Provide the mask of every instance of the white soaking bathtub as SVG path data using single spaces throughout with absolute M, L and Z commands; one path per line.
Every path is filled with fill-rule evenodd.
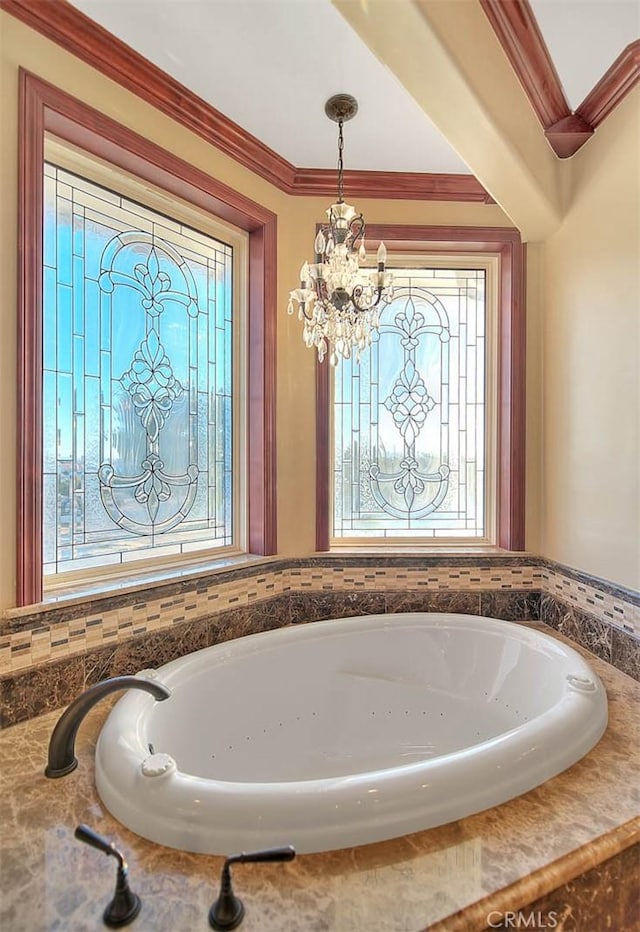
M 96 785 L 106 808 L 129 829 L 157 843 L 192 852 L 219 854 L 291 844 L 302 854 L 376 842 L 440 825 L 501 803 L 535 787 L 574 764 L 597 743 L 607 724 L 607 699 L 600 680 L 576 651 L 535 629 L 494 619 L 456 614 L 397 614 L 356 617 L 288 627 L 209 647 L 141 675 L 154 676 L 173 691 L 168 701 L 157 703 L 146 692 L 130 691 L 116 704 L 101 731 L 96 752 Z

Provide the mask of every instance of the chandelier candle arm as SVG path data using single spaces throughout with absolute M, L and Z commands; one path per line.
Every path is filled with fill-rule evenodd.
M 303 323 L 303 340 L 307 347 L 316 349 L 320 363 L 328 353 L 330 363 L 335 366 L 341 358 L 349 359 L 353 355 L 358 363 L 362 350 L 369 346 L 379 326 L 379 306 L 389 303 L 393 296 L 392 276 L 386 269 L 386 246 L 381 242 L 377 251 L 377 271 L 360 268 L 360 264 L 366 261 L 365 218 L 343 199 L 344 176 L 343 171 L 343 123 L 355 116 L 358 108 L 357 101 L 349 95 L 341 94 L 328 99 L 324 111 L 330 119 L 338 123 L 338 199 L 327 210 L 328 223 L 319 230 L 314 241 L 315 261 L 311 264 L 305 261 L 300 270 L 300 287 L 290 292 L 288 310 L 292 315 L 297 307 L 298 317 Z
M 387 252 L 385 244 L 381 241 L 378 248 L 377 253 L 378 281 L 378 286 L 380 287 L 384 285 L 384 277 Z

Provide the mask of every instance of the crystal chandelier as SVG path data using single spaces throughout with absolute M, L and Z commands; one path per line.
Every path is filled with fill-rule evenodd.
M 371 345 L 372 333 L 379 328 L 379 309 L 392 299 L 392 275 L 385 271 L 386 249 L 381 241 L 377 251 L 377 271 L 361 269 L 359 264 L 366 260 L 364 217 L 343 199 L 343 123 L 353 118 L 358 110 L 357 101 L 351 95 L 341 94 L 330 98 L 325 105 L 325 113 L 333 121 L 338 123 L 338 199 L 327 210 L 328 224 L 320 229 L 314 242 L 315 262 L 303 264 L 300 273 L 300 287 L 290 292 L 288 311 L 292 315 L 297 307 L 299 319 L 303 321 L 303 339 L 307 347 L 316 349 L 320 363 L 328 353 L 330 364 L 336 366 L 340 358 L 348 359 L 353 355 L 359 362 L 361 351 Z

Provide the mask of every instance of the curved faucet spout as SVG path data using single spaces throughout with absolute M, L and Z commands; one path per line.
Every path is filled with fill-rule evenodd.
M 80 725 L 91 708 L 106 695 L 119 690 L 136 689 L 148 692 L 158 701 L 162 701 L 170 697 L 171 693 L 169 689 L 157 681 L 136 676 L 120 676 L 107 679 L 90 687 L 71 703 L 57 722 L 50 739 L 48 753 L 48 763 L 45 770 L 45 777 L 56 778 L 64 776 L 76 769 L 78 763 L 75 754 L 75 738 Z

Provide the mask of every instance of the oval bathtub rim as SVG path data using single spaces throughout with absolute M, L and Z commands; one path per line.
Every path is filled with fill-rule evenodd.
M 519 724 L 495 736 L 433 758 L 366 771 L 358 771 L 334 777 L 325 777 L 301 780 L 252 781 L 224 780 L 200 776 L 180 769 L 179 762 L 166 778 L 174 781 L 183 780 L 193 787 L 199 785 L 215 788 L 224 793 L 233 787 L 233 792 L 247 794 L 262 789 L 266 792 L 284 787 L 289 791 L 326 787 L 331 781 L 350 782 L 372 777 L 383 779 L 393 774 L 407 774 L 438 769 L 439 765 L 452 764 L 515 739 L 524 732 L 534 738 L 537 733 L 544 734 L 550 724 L 559 719 L 578 716 L 582 705 L 594 706 L 604 693 L 606 714 L 604 725 L 596 742 L 600 740 L 608 724 L 608 705 L 603 683 L 584 658 L 570 646 L 537 629 L 514 622 L 482 616 L 453 613 L 396 613 L 393 618 L 408 618 L 416 621 L 426 615 L 433 615 L 432 624 L 442 629 L 451 618 L 457 622 L 476 621 L 476 629 L 485 630 L 485 622 L 496 622 L 495 634 L 507 630 L 531 633 L 529 640 L 537 646 L 540 637 L 561 657 L 576 657 L 581 673 L 587 670 L 596 688 L 588 693 L 573 689 L 565 678 L 562 695 L 555 704 L 530 720 Z M 350 629 L 364 631 L 359 624 L 364 620 L 372 623 L 381 619 L 388 623 L 381 626 L 392 630 L 398 623 L 389 620 L 389 614 L 381 614 L 329 619 L 261 632 L 202 648 L 150 671 L 140 671 L 139 676 L 150 672 L 168 687 L 172 687 L 171 674 L 185 674 L 190 666 L 200 666 L 204 653 L 220 650 L 218 663 L 223 664 L 230 661 L 228 653 L 256 654 L 267 637 L 275 642 L 277 635 L 309 632 L 309 637 L 338 623 L 351 622 Z M 120 734 L 120 750 L 133 766 L 141 766 L 150 755 L 147 737 L 140 734 L 140 726 L 144 727 L 156 704 L 153 698 L 141 692 L 129 692 L 116 703 L 106 721 L 120 719 L 120 713 L 134 716 L 138 724 L 129 744 L 124 745 L 124 734 Z M 96 745 L 96 757 L 100 754 L 104 725 Z M 169 748 L 154 748 L 154 753 L 172 754 Z
M 145 728 L 138 728 L 132 711 L 145 715 L 156 704 L 146 694 L 130 692 L 114 707 L 101 732 L 96 750 L 96 786 L 106 808 L 128 828 L 155 843 L 195 853 L 228 854 L 229 850 L 266 847 L 292 842 L 301 854 L 359 846 L 424 831 L 499 806 L 535 788 L 572 767 L 594 747 L 606 729 L 608 715 L 606 692 L 593 670 L 577 651 L 536 628 L 481 616 L 452 613 L 397 613 L 328 620 L 251 635 L 200 650 L 159 668 L 159 680 L 170 667 L 179 670 L 201 660 L 203 653 L 216 651 L 221 663 L 240 649 L 252 653 L 269 637 L 272 643 L 288 635 L 310 637 L 340 623 L 345 628 L 365 631 L 365 622 L 390 629 L 408 619 L 419 626 L 428 619 L 430 627 L 470 625 L 476 630 L 515 634 L 519 640 L 545 646 L 543 654 L 568 671 L 567 658 L 575 672 L 584 671 L 597 680 L 598 688 L 589 694 L 569 689 L 565 675 L 561 698 L 537 717 L 538 722 L 544 715 L 567 722 L 563 703 L 577 715 L 582 706 L 581 729 L 573 729 L 569 756 L 565 740 L 560 765 L 556 742 L 551 755 L 541 741 L 539 752 L 531 759 L 532 720 L 477 744 L 429 759 L 350 775 L 313 780 L 254 783 L 214 780 L 177 771 L 155 781 L 141 776 L 140 763 L 149 753 L 142 743 Z M 113 730 L 118 745 L 116 762 L 106 748 L 104 768 L 99 767 L 104 733 L 119 707 L 131 714 L 133 745 Z M 502 770 L 501 744 L 518 752 L 518 741 L 522 746 L 514 768 Z M 450 766 L 453 756 L 467 758 L 468 767 Z M 584 716 L 585 706 L 599 714 Z M 367 791 L 371 786 L 378 795 L 371 797 Z M 142 785 L 144 806 L 139 805 Z

